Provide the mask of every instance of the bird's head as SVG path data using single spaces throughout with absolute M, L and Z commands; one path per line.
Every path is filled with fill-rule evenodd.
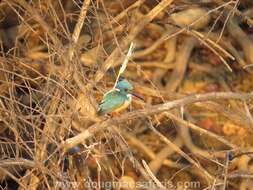
M 119 91 L 125 94 L 128 94 L 140 99 L 143 100 L 143 98 L 138 95 L 134 93 L 133 92 L 133 86 L 126 80 L 122 78 L 120 78 L 115 87 L 116 89 L 121 90 Z
M 123 92 L 129 93 L 133 91 L 133 87 L 128 81 L 124 79 L 120 79 L 117 83 L 115 87 L 115 88 L 120 90 L 121 91 L 125 91 Z

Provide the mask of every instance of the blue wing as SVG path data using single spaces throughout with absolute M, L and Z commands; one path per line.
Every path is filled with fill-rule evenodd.
M 105 113 L 109 113 L 123 105 L 124 103 L 127 99 L 127 97 L 119 92 L 120 91 L 114 90 L 112 90 L 110 91 L 104 95 L 103 99 L 99 106 L 98 111 L 98 115 L 104 114 Z

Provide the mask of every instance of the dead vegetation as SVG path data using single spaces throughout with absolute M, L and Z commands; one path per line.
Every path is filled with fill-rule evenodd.
M 253 85 L 252 81 L 253 69 L 253 2 L 249 0 L 205 0 L 201 1 L 187 0 L 123 0 L 45 1 L 5 0 L 0 2 L 0 146 L 0 189 L 142 189 L 237 189 L 244 190 L 252 188 L 253 166 L 252 167 Z M 144 97 L 145 101 L 133 101 L 131 108 L 117 117 L 106 116 L 96 117 L 97 106 L 104 93 L 113 87 L 119 71 L 124 71 L 121 75 L 133 84 L 136 92 Z M 121 67 L 131 42 L 135 47 L 126 68 Z

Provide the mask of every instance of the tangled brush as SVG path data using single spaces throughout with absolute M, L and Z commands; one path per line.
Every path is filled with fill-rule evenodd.
M 251 189 L 253 169 L 251 162 L 252 156 L 253 93 L 252 89 L 253 41 L 253 3 L 249 0 L 244 1 L 234 0 L 206 0 L 201 2 L 192 0 L 163 0 L 159 1 L 131 0 L 114 1 L 108 0 L 94 0 L 74 1 L 70 0 L 54 1 L 43 0 L 37 1 L 13 0 L 0 1 L 0 182 L 1 189 L 127 189 Z M 98 116 L 96 112 L 104 93 L 115 87 L 121 75 L 126 78 L 146 101 L 134 100 L 129 108 L 116 117 L 110 115 Z

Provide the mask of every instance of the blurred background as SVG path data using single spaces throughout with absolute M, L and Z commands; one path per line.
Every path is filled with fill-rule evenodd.
M 253 1 L 248 0 L 69 0 L 3 0 L 0 4 L 0 187 L 7 190 L 20 189 L 132 189 L 210 189 L 251 190 L 253 185 L 252 146 L 253 106 L 252 102 L 253 50 Z M 133 85 L 134 89 L 144 100 L 133 100 L 130 107 L 115 117 L 108 115 L 97 117 L 96 112 L 104 93 L 112 89 L 131 43 L 135 44 L 134 49 L 124 71 L 121 75 Z

